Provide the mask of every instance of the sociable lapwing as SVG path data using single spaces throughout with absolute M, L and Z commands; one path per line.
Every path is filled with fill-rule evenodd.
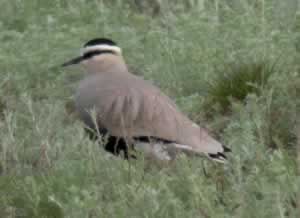
M 81 64 L 84 68 L 86 72 L 84 79 L 80 81 L 75 98 L 76 108 L 81 119 L 89 130 L 94 130 L 102 135 L 109 134 L 105 149 L 118 155 L 122 150 L 128 159 L 128 145 L 135 144 L 142 147 L 148 152 L 155 154 L 159 158 L 164 158 L 169 159 L 173 151 L 182 152 L 189 154 L 205 154 L 210 158 L 222 162 L 226 160 L 225 153 L 231 150 L 209 135 L 207 131 L 192 121 L 178 109 L 172 100 L 151 83 L 133 74 L 129 71 L 122 55 L 122 50 L 114 41 L 104 38 L 97 38 L 87 42 L 82 48 L 81 55 L 63 64 L 62 66 L 67 66 L 75 64 Z M 93 118 L 90 111 L 95 111 L 96 116 Z

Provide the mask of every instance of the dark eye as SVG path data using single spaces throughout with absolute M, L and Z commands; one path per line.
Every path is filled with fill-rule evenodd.
M 88 59 L 93 57 L 93 56 L 101 54 L 101 51 L 93 51 L 91 52 L 85 53 L 83 56 L 84 59 Z
M 97 55 L 100 55 L 106 53 L 114 54 L 115 53 L 111 50 L 95 50 L 97 51 L 92 51 L 88 52 L 83 55 L 83 59 L 89 59 Z

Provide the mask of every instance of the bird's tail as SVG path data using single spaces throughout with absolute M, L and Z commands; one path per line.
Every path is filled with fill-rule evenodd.
M 198 155 L 205 154 L 208 158 L 218 162 L 224 163 L 228 160 L 227 159 L 226 153 L 231 152 L 231 149 L 225 146 L 222 146 L 223 150 L 222 152 L 212 153 L 206 153 L 197 151 L 193 148 L 189 146 L 185 145 L 178 144 L 174 144 L 174 145 L 176 149 L 181 151 L 187 154 L 188 155 Z
M 229 148 L 225 146 L 221 146 L 223 147 L 223 152 L 219 152 L 214 154 L 212 153 L 208 153 L 207 156 L 211 159 L 215 161 L 223 163 L 227 161 L 227 158 L 226 153 L 231 152 L 231 148 L 230 150 Z

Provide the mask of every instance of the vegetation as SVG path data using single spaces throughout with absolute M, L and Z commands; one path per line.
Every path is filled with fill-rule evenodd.
M 291 0 L 284 4 L 276 0 L 192 1 L 119 1 L 83 0 L 65 1 L 61 0 L 45 1 L 38 0 L 12 1 L 0 0 L 0 147 L 0 217 L 204 217 L 250 217 L 300 217 L 300 211 L 300 165 L 296 147 L 299 134 L 294 130 L 299 123 L 300 97 L 299 47 L 300 37 L 299 16 L 296 1 Z M 99 36 L 111 37 L 122 47 L 127 62 L 140 75 L 153 82 L 176 101 L 180 108 L 194 120 L 210 129 L 212 133 L 233 150 L 228 164 L 223 165 L 199 158 L 189 158 L 183 155 L 177 161 L 164 165 L 156 164 L 142 158 L 129 162 L 110 156 L 97 144 L 89 140 L 82 128 L 82 124 L 71 111 L 74 92 L 82 75 L 80 68 L 60 69 L 60 64 L 77 54 L 81 45 L 88 40 Z
M 264 89 L 267 84 L 269 78 L 275 71 L 275 64 L 271 65 L 267 63 L 263 60 L 257 63 L 246 60 L 246 64 L 242 61 L 238 60 L 235 63 L 225 64 L 225 69 L 219 69 L 215 74 L 218 78 L 213 81 L 214 82 L 208 90 L 209 94 L 210 94 L 209 99 L 221 105 L 223 111 L 227 111 L 230 104 L 230 98 L 235 100 L 244 101 L 248 95 L 252 93 L 259 95 L 263 88 Z

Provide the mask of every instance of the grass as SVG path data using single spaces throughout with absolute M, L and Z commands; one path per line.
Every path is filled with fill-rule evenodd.
M 0 126 L 0 217 L 206 217 L 296 217 L 300 183 L 297 162 L 296 142 L 293 128 L 299 119 L 300 104 L 299 81 L 299 27 L 297 23 L 298 15 L 288 11 L 295 8 L 279 4 L 273 0 L 257 1 L 251 5 L 248 1 L 234 1 L 237 5 L 204 1 L 205 8 L 193 7 L 193 0 L 186 4 L 177 1 L 171 5 L 168 1 L 163 1 L 158 15 L 154 16 L 137 12 L 132 3 L 115 1 L 108 4 L 103 1 L 76 0 L 69 2 L 60 0 L 48 1 L 29 0 L 25 1 L 0 1 L 1 12 L 0 20 Z M 60 64 L 77 54 L 81 45 L 88 40 L 100 36 L 112 37 L 123 48 L 125 59 L 129 65 L 138 70 L 138 74 L 153 82 L 174 99 L 181 109 L 201 125 L 209 128 L 213 134 L 233 150 L 228 164 L 222 165 L 203 159 L 181 156 L 177 161 L 166 166 L 157 165 L 141 158 L 134 162 L 128 162 L 109 156 L 85 135 L 80 122 L 71 111 L 74 92 L 82 75 L 80 68 L 60 69 Z M 246 65 L 239 63 L 235 69 L 225 64 L 230 81 L 235 81 L 234 75 L 246 82 L 234 82 L 233 90 L 216 69 L 222 69 L 225 63 L 235 63 L 240 59 L 245 60 Z M 261 80 L 260 74 L 251 74 L 263 68 L 249 62 L 262 67 L 265 63 L 277 66 L 268 77 Z M 218 100 L 207 109 L 206 102 L 214 99 L 207 91 L 208 84 L 216 84 Z M 226 114 L 220 113 L 220 105 L 224 101 L 230 111 Z M 243 101 L 228 101 L 228 97 L 236 95 Z M 239 87 L 246 88 L 240 98 L 237 94 L 241 91 Z M 238 72 L 248 72 L 246 79 Z M 279 56 L 281 61 L 275 63 Z
M 218 77 L 214 80 L 214 84 L 211 84 L 208 90 L 209 94 L 208 98 L 212 100 L 214 104 L 220 104 L 221 109 L 224 113 L 229 110 L 230 102 L 231 99 L 236 100 L 243 102 L 249 94 L 255 94 L 260 95 L 262 90 L 266 85 L 270 76 L 276 72 L 275 64 L 270 64 L 263 60 L 259 60 L 262 62 L 253 62 L 248 60 L 248 63 L 243 63 L 244 61 L 237 60 L 235 63 L 230 63 L 225 65 L 224 69 L 217 69 L 215 75 Z

